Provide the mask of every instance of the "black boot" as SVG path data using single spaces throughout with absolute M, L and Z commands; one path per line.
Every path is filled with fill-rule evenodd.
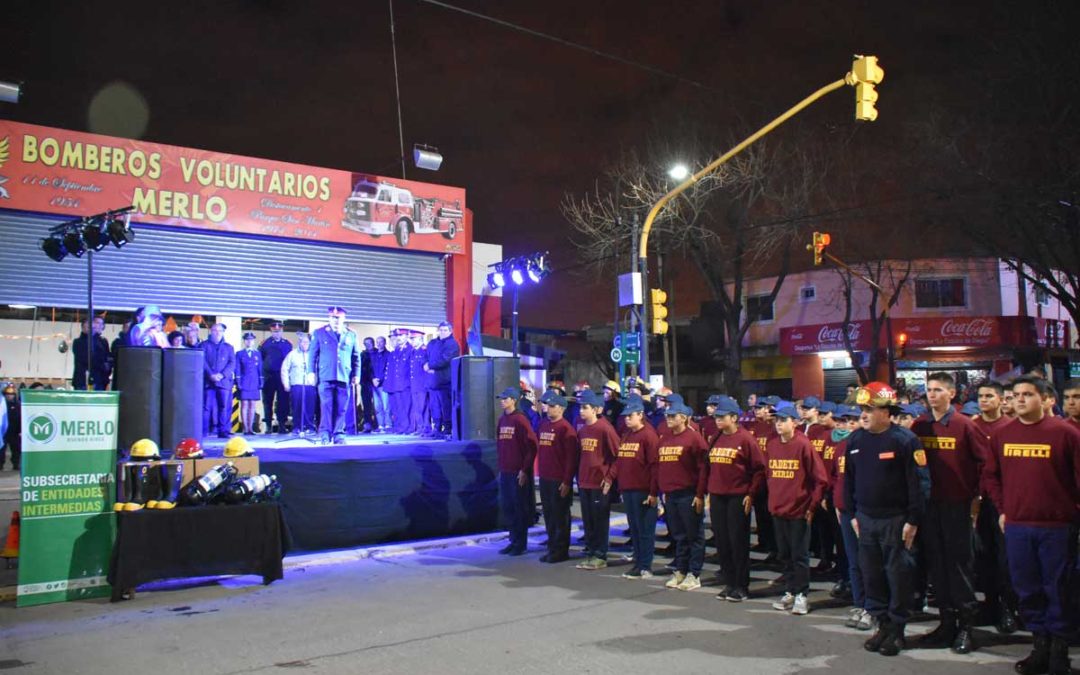
M 884 656 L 895 656 L 906 647 L 904 639 L 904 625 L 891 622 L 889 622 L 887 633 L 879 648 L 878 652 Z
M 162 492 L 161 499 L 154 502 L 152 506 L 148 503 L 148 508 L 168 510 L 175 507 L 178 499 L 180 490 L 184 480 L 183 463 L 177 462 L 165 462 L 159 467 L 161 472 L 161 488 Z
M 957 627 L 957 620 L 958 616 L 956 610 L 946 609 L 940 609 L 940 623 L 935 629 L 918 639 L 916 644 L 920 648 L 942 648 L 951 646 L 956 639 L 958 630 Z
M 130 500 L 124 505 L 124 511 L 129 512 L 143 509 L 145 505 L 147 492 L 146 487 L 149 477 L 150 465 L 146 462 L 141 462 L 133 465 L 129 475 L 131 482 Z
M 119 512 L 124 511 L 125 507 L 131 500 L 133 473 L 133 465 L 128 463 L 124 463 L 119 466 L 117 478 L 116 502 L 113 507 L 114 512 Z
M 890 631 L 890 622 L 886 615 L 879 618 L 877 628 L 875 632 L 869 639 L 864 642 L 864 648 L 870 652 L 878 652 Z
M 1050 651 L 1051 641 L 1049 636 L 1044 634 L 1036 634 L 1034 637 L 1034 643 L 1032 651 L 1026 658 L 1021 660 L 1014 664 L 1014 669 L 1021 675 L 1042 675 L 1048 672 L 1050 656 Z
M 1018 625 L 1016 612 L 1005 604 L 1002 604 L 995 627 L 999 634 L 1010 634 L 1015 633 L 1018 629 Z
M 1049 660 L 1049 669 L 1048 671 L 1050 675 L 1069 675 L 1071 672 L 1071 666 L 1068 654 L 1068 639 L 1058 636 L 1053 636 L 1050 643 Z
M 960 612 L 959 621 L 959 627 L 954 640 L 951 645 L 951 649 L 954 653 L 961 654 L 968 654 L 976 649 L 974 638 L 975 612 L 968 610 Z

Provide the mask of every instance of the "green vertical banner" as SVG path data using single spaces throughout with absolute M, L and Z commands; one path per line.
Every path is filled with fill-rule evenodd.
M 17 597 L 17 607 L 105 596 L 111 594 L 106 579 L 115 531 L 115 517 L 113 513 L 119 392 L 23 390 L 22 395 L 21 534 Z

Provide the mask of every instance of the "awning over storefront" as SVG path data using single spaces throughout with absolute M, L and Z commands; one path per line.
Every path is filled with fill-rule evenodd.
M 1068 325 L 1065 321 L 1035 317 L 990 316 L 978 317 L 892 318 L 892 333 L 894 337 L 902 333 L 907 336 L 907 350 L 943 348 L 1005 348 L 1020 347 L 1065 348 L 1069 344 Z M 846 350 L 843 322 L 780 328 L 780 353 L 791 356 Z M 867 351 L 873 348 L 870 320 L 861 320 L 848 323 L 847 332 L 854 351 Z M 883 330 L 878 348 L 886 347 L 887 334 Z

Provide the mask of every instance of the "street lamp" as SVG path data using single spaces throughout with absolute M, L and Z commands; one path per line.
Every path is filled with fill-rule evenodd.
M 689 168 L 685 164 L 679 163 L 671 167 L 668 172 L 669 177 L 677 181 L 684 181 L 690 174 Z

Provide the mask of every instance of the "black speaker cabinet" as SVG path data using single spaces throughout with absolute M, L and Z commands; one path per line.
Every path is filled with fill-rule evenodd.
M 455 358 L 451 367 L 451 378 L 452 406 L 454 413 L 453 433 L 455 440 L 494 440 L 497 420 L 502 412 L 494 396 L 507 387 L 520 385 L 519 359 L 506 357 L 467 357 Z
M 203 382 L 205 353 L 200 349 L 171 348 L 163 350 L 161 411 L 161 449 L 164 456 L 170 456 L 180 440 L 189 437 L 201 440 L 203 428 Z
M 125 454 L 136 440 L 148 438 L 161 446 L 162 378 L 163 349 L 153 347 L 123 347 L 118 350 L 118 376 L 117 387 L 120 391 L 118 441 L 120 451 Z

